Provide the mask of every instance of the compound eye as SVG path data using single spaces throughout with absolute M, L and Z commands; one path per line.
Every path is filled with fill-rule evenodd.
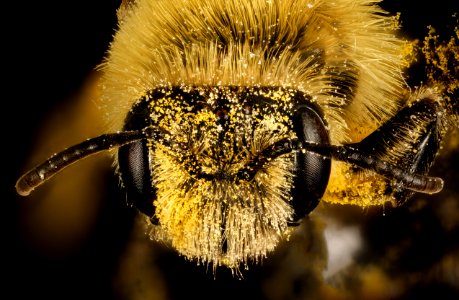
M 129 203 L 136 207 L 139 211 L 153 218 L 155 211 L 153 201 L 156 196 L 156 192 L 152 184 L 149 162 L 149 152 L 145 140 L 141 140 L 136 142 L 120 147 L 118 151 L 118 160 L 121 179 L 126 190 L 127 196 Z
M 327 186 L 331 167 L 331 163 L 330 159 L 309 151 L 300 151 L 295 153 L 294 163 L 295 171 L 294 185 L 292 189 L 292 205 L 295 211 L 295 222 L 301 219 L 316 207 L 324 193 Z M 329 137 L 325 122 L 318 107 L 314 107 L 311 105 L 299 105 L 292 119 L 293 128 L 300 142 L 305 143 L 315 143 L 321 145 L 329 145 Z

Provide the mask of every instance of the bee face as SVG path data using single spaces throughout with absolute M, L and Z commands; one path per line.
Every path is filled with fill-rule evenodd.
M 230 87 L 171 87 L 153 91 L 135 105 L 125 124 L 125 130 L 140 129 L 151 126 L 166 133 L 158 140 L 144 140 L 120 148 L 118 157 L 122 179 L 135 206 L 151 218 L 154 235 L 170 241 L 174 247 L 187 257 L 216 265 L 224 264 L 233 267 L 249 258 L 258 260 L 272 250 L 287 233 L 288 225 L 301 219 L 316 206 L 325 189 L 330 171 L 330 160 L 309 152 L 279 153 L 272 146 L 277 143 L 298 137 L 321 144 L 328 143 L 328 135 L 319 107 L 311 101 L 309 96 L 297 91 L 282 88 Z M 137 161 L 144 161 L 143 167 L 139 169 Z M 196 245 L 196 236 L 202 241 Z

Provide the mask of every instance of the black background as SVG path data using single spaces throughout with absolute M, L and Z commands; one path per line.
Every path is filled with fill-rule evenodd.
M 32 152 L 40 126 L 55 106 L 64 101 L 81 88 L 87 77 L 102 59 L 116 27 L 116 10 L 120 1 L 100 0 L 83 0 L 79 1 L 24 1 L 4 4 L 2 16 L 2 105 L 2 190 L 2 233 L 0 237 L 2 253 L 0 263 L 2 292 L 11 295 L 5 298 L 43 297 L 64 299 L 83 298 L 96 298 L 109 299 L 118 297 L 114 291 L 112 277 L 127 238 L 134 214 L 125 207 L 122 197 L 115 195 L 116 181 L 107 174 L 107 194 L 113 196 L 110 201 L 104 202 L 104 209 L 93 231 L 79 251 L 58 259 L 44 255 L 28 247 L 21 232 L 17 221 L 27 200 L 15 194 L 14 185 L 17 178 L 24 170 L 28 157 Z M 420 260 L 419 265 L 429 264 L 429 255 L 437 255 L 443 251 L 459 250 L 459 240 L 457 227 L 454 235 L 442 236 L 430 219 L 429 210 L 423 210 L 420 216 L 410 216 L 406 208 L 399 211 L 388 211 L 384 219 L 365 219 L 374 234 L 382 235 L 372 243 L 376 253 L 388 243 L 396 243 L 401 239 L 390 230 L 400 233 L 400 229 L 414 219 L 418 222 L 425 219 L 419 251 L 412 251 L 421 255 L 412 258 L 415 264 Z M 256 285 L 250 287 L 251 281 L 240 281 L 224 275 L 220 281 L 188 264 L 182 266 L 180 260 L 166 254 L 160 264 L 165 271 L 183 267 L 183 271 L 177 271 L 178 275 L 166 275 L 173 296 L 184 290 L 191 297 L 262 297 L 256 290 Z M 454 11 L 459 11 L 457 0 L 422 1 L 408 0 L 392 0 L 382 3 L 389 11 L 402 13 L 402 25 L 409 36 L 422 39 L 426 34 L 429 23 L 441 30 Z M 406 292 L 405 297 L 446 293 L 449 297 L 459 296 L 459 281 L 454 288 L 437 282 L 427 282 L 421 286 L 416 286 Z M 440 161 L 439 166 L 449 168 L 459 165 L 457 155 L 449 156 L 451 161 Z M 394 270 L 404 271 L 414 269 L 406 259 L 407 264 L 398 266 Z M 433 254 L 424 248 L 437 247 Z M 458 169 L 449 178 L 457 179 Z M 386 240 L 380 229 L 388 233 Z M 422 75 L 417 79 L 414 73 L 413 80 L 422 80 Z M 459 191 L 454 187 L 457 196 Z M 440 168 L 436 172 L 444 172 Z

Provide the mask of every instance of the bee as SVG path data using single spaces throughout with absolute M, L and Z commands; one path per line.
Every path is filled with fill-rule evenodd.
M 267 256 L 302 223 L 321 201 L 365 207 L 387 204 L 401 205 L 416 193 L 434 194 L 442 191 L 443 179 L 427 175 L 439 151 L 442 139 L 455 121 L 439 83 L 412 89 L 404 82 L 407 42 L 397 35 L 396 20 L 378 5 L 380 1 L 354 0 L 323 1 L 319 0 L 179 0 L 175 1 L 137 0 L 123 2 L 118 12 L 119 26 L 105 59 L 99 67 L 103 71 L 100 105 L 109 133 L 89 139 L 56 154 L 21 177 L 16 184 L 16 191 L 24 197 L 66 167 L 90 155 L 111 150 L 121 184 L 129 203 L 144 217 L 149 236 L 154 240 L 167 242 L 183 256 L 199 263 L 235 269 L 252 261 L 259 262 Z

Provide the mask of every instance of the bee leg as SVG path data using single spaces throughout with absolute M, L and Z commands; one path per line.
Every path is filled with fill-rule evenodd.
M 439 102 L 431 96 L 427 96 L 414 102 L 400 110 L 395 116 L 390 119 L 374 132 L 357 144 L 360 151 L 374 157 L 377 157 L 397 167 L 408 171 L 409 173 L 426 175 L 432 165 L 440 147 L 442 132 L 444 129 L 443 115 L 444 111 Z M 401 182 L 392 182 L 388 186 L 389 192 L 399 205 L 407 200 L 415 193 L 405 188 Z
M 118 153 L 119 169 L 124 188 L 127 194 L 128 203 L 135 207 L 142 213 L 152 218 L 153 223 L 157 222 L 154 217 L 155 213 L 153 202 L 156 197 L 156 191 L 152 184 L 149 165 L 149 152 L 146 143 L 145 139 L 120 147 Z

